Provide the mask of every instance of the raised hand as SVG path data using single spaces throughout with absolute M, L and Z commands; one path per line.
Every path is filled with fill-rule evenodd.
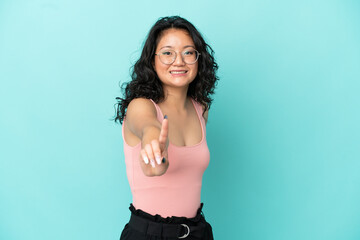
M 167 158 L 168 160 L 168 155 L 167 150 L 169 141 L 168 138 L 168 120 L 166 114 L 162 123 L 160 133 L 158 139 L 154 139 L 149 143 L 144 146 L 143 147 L 140 153 L 141 153 L 141 159 L 147 166 L 150 162 L 151 168 L 155 168 L 157 163 L 157 165 L 168 165 Z M 162 170 L 156 171 L 150 171 L 152 172 L 156 175 L 160 175 L 166 172 L 167 166 L 166 168 L 162 167 L 163 171 Z

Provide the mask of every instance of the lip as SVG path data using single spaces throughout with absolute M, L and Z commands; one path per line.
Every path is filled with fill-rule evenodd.
M 174 71 L 177 72 L 183 71 L 188 72 L 188 70 L 182 69 L 174 69 L 169 71 L 170 73 Z

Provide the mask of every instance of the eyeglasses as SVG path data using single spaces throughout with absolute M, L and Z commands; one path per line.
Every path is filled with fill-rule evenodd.
M 177 53 L 173 50 L 164 50 L 154 55 L 160 56 L 159 57 L 160 61 L 165 64 L 169 65 L 175 62 L 177 55 Z M 201 54 L 196 50 L 194 49 L 188 49 L 182 52 L 181 51 L 182 60 L 187 64 L 194 64 L 198 59 Z

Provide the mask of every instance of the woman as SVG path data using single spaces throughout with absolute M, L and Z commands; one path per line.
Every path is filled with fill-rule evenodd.
M 131 216 L 122 232 L 120 240 L 163 239 L 213 239 L 212 229 L 202 213 L 202 205 L 200 199 L 202 176 L 209 163 L 209 152 L 206 141 L 206 124 L 214 90 L 217 80 L 216 72 L 218 67 L 213 56 L 213 50 L 205 42 L 201 35 L 192 24 L 185 19 L 177 16 L 160 18 L 151 29 L 149 33 L 139 60 L 134 65 L 132 76 L 132 81 L 126 84 L 124 98 L 118 98 L 117 115 L 115 120 L 123 123 L 122 127 L 124 143 L 124 149 L 127 174 L 133 197 L 133 202 L 130 206 Z

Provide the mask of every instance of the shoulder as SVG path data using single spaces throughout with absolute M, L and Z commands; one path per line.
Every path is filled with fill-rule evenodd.
M 150 99 L 142 98 L 136 98 L 132 100 L 131 101 L 128 106 L 126 113 L 127 117 L 129 116 L 127 115 L 143 115 L 141 116 L 148 115 L 155 115 L 156 117 L 157 112 L 154 104 Z
M 130 107 L 131 109 L 138 108 L 148 108 L 156 110 L 156 109 L 153 103 L 150 99 L 142 98 L 136 98 L 132 100 L 131 100 L 128 106 L 128 110 Z
M 161 126 L 157 118 L 157 112 L 156 108 L 154 104 L 150 99 L 140 98 L 135 99 L 131 100 L 128 106 L 126 113 L 126 117 L 124 133 L 128 137 L 128 141 L 134 143 L 130 145 L 136 145 L 142 137 L 144 129 L 150 126 L 155 126 L 160 128 Z

